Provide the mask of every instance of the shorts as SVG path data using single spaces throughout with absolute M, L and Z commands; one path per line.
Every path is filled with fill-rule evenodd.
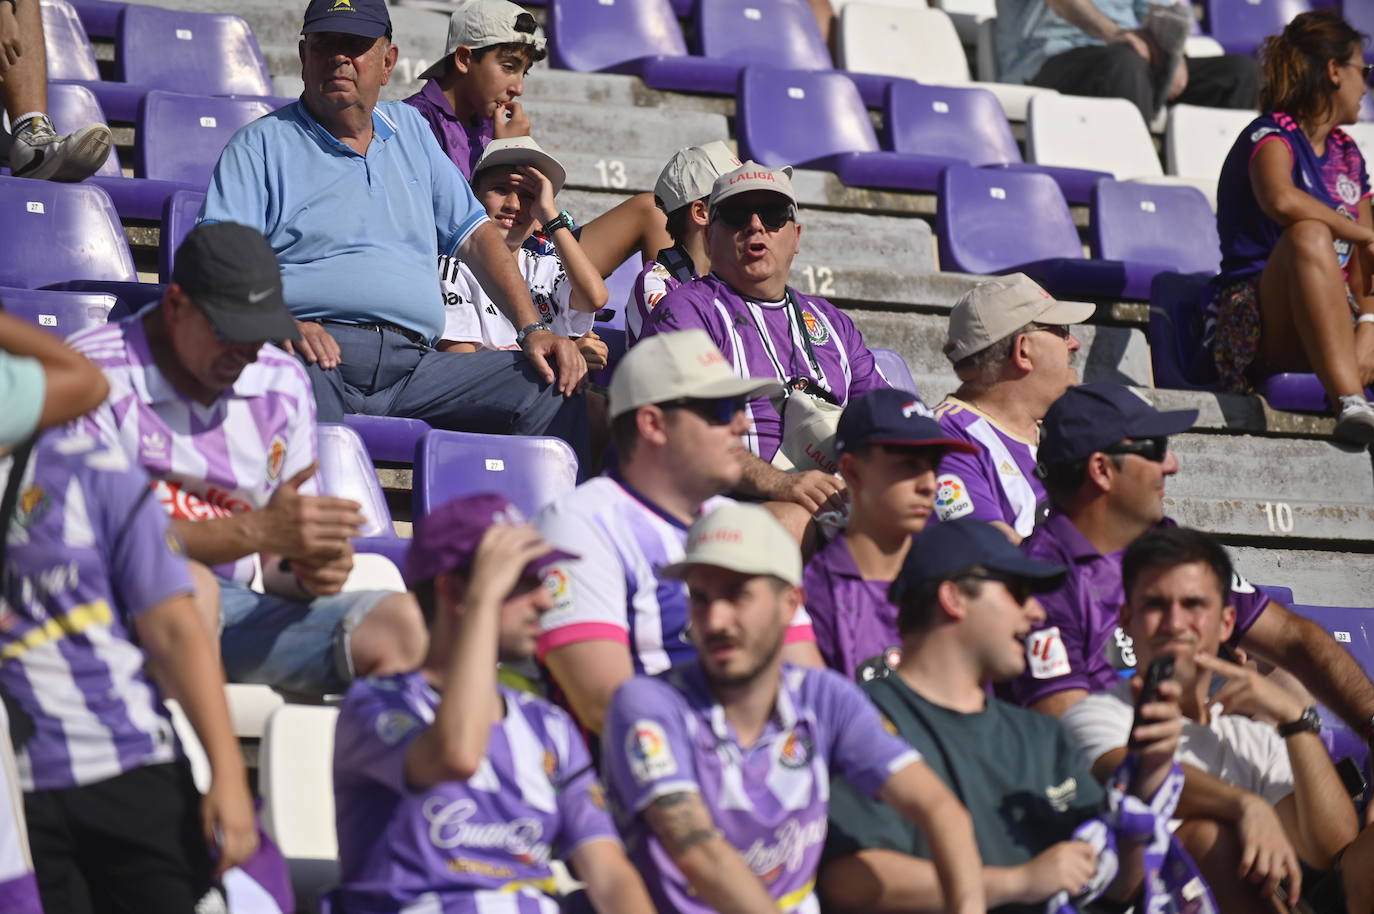
M 1260 346 L 1261 328 L 1259 289 L 1262 274 L 1255 274 L 1231 283 L 1220 289 L 1216 297 L 1216 322 L 1213 352 L 1218 374 L 1224 390 L 1239 393 L 1253 392 L 1255 370 Z M 1352 322 L 1358 314 L 1358 305 L 1347 287 L 1347 299 L 1352 312 Z
M 337 694 L 343 692 L 355 676 L 350 649 L 350 635 L 381 600 L 391 594 L 387 591 L 357 591 L 316 598 L 308 602 L 253 591 L 240 583 L 220 578 L 222 623 L 221 648 L 227 681 L 266 684 L 285 691 L 311 695 Z

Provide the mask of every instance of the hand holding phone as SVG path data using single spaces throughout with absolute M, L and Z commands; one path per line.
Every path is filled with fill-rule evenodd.
M 1175 657 L 1171 654 L 1163 654 L 1152 660 L 1144 675 L 1144 684 L 1137 699 L 1128 744 L 1129 749 L 1139 748 L 1133 734 L 1145 721 L 1141 715 L 1141 707 L 1157 700 L 1160 684 L 1173 678 L 1175 667 Z

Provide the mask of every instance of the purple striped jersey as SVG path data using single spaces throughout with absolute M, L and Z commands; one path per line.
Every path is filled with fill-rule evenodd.
M 6 914 L 44 914 L 40 899 L 27 839 L 22 800 L 14 758 L 7 741 L 9 726 L 4 704 L 0 701 L 0 734 L 7 734 L 0 737 L 0 899 L 4 900 L 0 908 Z
M 316 457 L 314 395 L 299 361 L 271 344 L 262 346 L 255 362 L 246 366 L 232 387 L 207 406 L 179 394 L 155 364 L 140 315 L 76 334 L 68 342 L 103 370 L 112 389 L 104 404 L 78 423 L 122 445 L 125 453 L 151 476 L 161 505 L 174 518 L 197 521 L 263 508 L 279 485 L 310 464 Z M 214 569 L 219 575 L 247 584 L 257 572 L 257 556 L 249 556 Z M 318 483 L 312 478 L 299 488 L 302 493 L 318 494 Z
M 10 709 L 22 738 L 17 749 L 18 780 L 24 791 L 66 788 L 99 782 L 145 765 L 174 761 L 179 751 L 157 688 L 144 672 L 144 654 L 134 641 L 133 622 L 138 615 L 175 596 L 193 592 L 189 572 L 143 472 L 119 450 L 88 435 L 41 436 L 21 480 L 16 512 L 8 532 L 8 586 L 0 606 L 0 685 L 12 702 Z M 13 458 L 3 459 L 0 481 L 8 479 Z
M 947 521 L 968 515 L 986 521 L 1001 521 L 1012 527 L 1023 538 L 1030 535 L 1039 520 L 1046 495 L 1042 483 L 1034 473 L 1037 460 L 1037 443 L 1026 441 L 1010 433 L 972 406 L 949 395 L 934 410 L 937 421 L 950 437 L 979 446 L 979 454 L 946 453 L 940 461 L 934 519 Z
M 742 747 L 710 691 L 700 665 L 692 662 L 655 677 L 636 677 L 621 685 L 612 700 L 602 741 L 602 765 L 614 809 L 632 857 L 660 911 L 708 914 L 712 909 L 703 904 L 641 815 L 659 797 L 681 792 L 698 793 L 714 823 L 776 901 L 782 914 L 815 914 L 820 908 L 813 888 L 826 834 L 831 770 L 842 775 L 861 792 L 874 797 L 892 775 L 922 758 L 915 749 L 885 729 L 872 702 L 854 685 L 833 671 L 784 665 L 774 711 L 757 741 Z
M 417 790 L 406 780 L 405 759 L 411 743 L 433 721 L 440 697 L 419 672 L 387 677 L 360 678 L 350 686 L 337 721 L 334 756 L 334 784 L 341 881 L 338 901 L 349 914 L 379 914 L 399 911 L 437 914 L 558 914 L 550 862 L 595 839 L 619 842 L 583 741 L 569 716 L 543 699 L 502 686 L 505 717 L 492 726 L 485 756 L 473 777 Z

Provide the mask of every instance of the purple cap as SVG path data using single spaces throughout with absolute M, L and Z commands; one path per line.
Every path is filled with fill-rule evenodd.
M 405 580 L 410 587 L 444 573 L 465 570 L 471 565 L 479 544 L 487 529 L 494 524 L 520 525 L 529 521 L 517 507 L 500 494 L 480 494 L 450 500 L 415 522 L 413 540 L 406 557 Z M 579 557 L 573 554 L 552 549 L 529 563 L 525 572 L 539 578 L 550 563 Z

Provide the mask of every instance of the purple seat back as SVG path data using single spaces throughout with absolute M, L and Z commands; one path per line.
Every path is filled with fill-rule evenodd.
M 919 393 L 909 367 L 903 358 L 896 352 L 888 349 L 870 348 L 877 367 L 891 387 L 913 393 Z
M 272 111 L 270 105 L 259 99 L 241 99 L 181 94 L 159 90 L 147 92 L 140 107 L 137 158 L 139 177 L 182 182 L 198 186 L 207 186 L 221 152 L 238 129 Z
M 360 503 L 364 521 L 360 534 L 364 537 L 395 536 L 391 515 L 385 497 L 366 449 L 361 439 L 353 429 L 343 424 L 322 423 L 317 426 L 317 441 L 319 465 L 318 478 L 320 493 L 354 500 Z
M 271 95 L 272 86 L 260 48 L 247 22 L 237 15 L 186 12 L 130 3 L 121 16 L 117 41 L 117 62 L 123 82 L 175 91 L 190 89 L 208 95 Z
M 1090 249 L 1094 257 L 1165 265 L 1180 273 L 1216 273 L 1220 264 L 1220 249 L 1215 216 L 1204 194 L 1192 186 L 1147 184 L 1103 179 L 1095 184 L 1091 193 Z
M 1367 675 L 1374 676 L 1374 609 L 1335 607 L 1295 604 L 1288 607 L 1295 613 L 1311 620 L 1321 626 L 1344 648 L 1353 656 Z
M 740 77 L 736 113 L 736 131 L 743 159 L 752 159 L 771 167 L 804 162 L 839 153 L 877 151 L 878 143 L 866 110 L 853 83 L 841 73 L 748 66 Z
M 419 419 L 397 417 L 350 414 L 344 417 L 345 424 L 358 433 L 373 461 L 408 464 L 413 462 L 417 444 L 430 429 L 429 424 Z
M 1055 180 L 1043 174 L 953 165 L 944 170 L 938 186 L 937 231 L 942 269 L 984 274 L 994 273 L 1031 261 L 1055 258 L 1082 259 L 1081 245 L 1067 204 Z
M 43 27 L 49 79 L 99 80 L 101 76 L 85 29 L 74 8 L 65 0 L 41 0 L 40 7 Z
M 158 283 L 150 283 L 98 280 L 69 280 L 45 286 L 43 290 L 54 290 L 67 292 L 96 293 L 112 296 L 114 303 L 108 315 L 108 321 L 115 321 L 127 317 L 161 300 L 166 287 Z
M 743 64 L 765 61 L 770 65 L 787 69 L 831 69 L 833 64 L 820 33 L 815 17 L 806 0 L 698 0 L 696 14 L 696 47 L 702 56 L 720 60 L 733 60 Z
M 89 37 L 114 40 L 118 34 L 118 23 L 123 11 L 128 4 L 114 0 L 77 0 L 72 3 Z
M 0 309 L 28 321 L 64 338 L 84 329 L 105 324 L 111 310 L 119 299 L 109 294 L 7 288 L 0 290 Z
M 575 454 L 567 443 L 558 438 L 493 435 L 435 430 L 425 436 L 417 447 L 413 480 L 413 516 L 417 519 L 453 498 L 487 492 L 496 492 L 504 495 L 527 515 L 532 515 L 555 498 L 575 488 L 578 464 Z
M 205 193 L 186 190 L 177 190 L 168 197 L 163 207 L 160 234 L 159 259 L 159 273 L 161 282 L 170 282 L 175 262 L 175 253 L 186 236 L 195 225 L 198 214 L 205 200 Z
M 639 58 L 651 56 L 683 56 L 688 52 L 675 12 L 668 0 L 551 0 L 548 10 L 547 32 L 552 66 L 579 71 L 598 71 Z
M 1267 36 L 1279 33 L 1296 15 L 1314 9 L 1318 5 L 1308 0 L 1204 0 L 1208 30 L 1211 36 L 1219 41 L 1229 53 L 1254 54 Z
M 1001 105 L 990 91 L 980 88 L 923 85 L 909 80 L 894 80 L 885 91 L 884 111 L 883 148 L 902 153 L 945 156 L 965 160 L 976 166 L 1020 163 L 1022 158 Z
M 1149 322 L 1147 332 L 1155 384 L 1161 388 L 1193 390 L 1217 390 L 1219 385 L 1216 368 L 1210 352 L 1202 347 L 1203 309 L 1211 292 L 1209 275 L 1188 275 L 1167 272 L 1156 275 L 1151 287 Z
M 137 280 L 129 247 L 109 197 L 97 186 L 82 184 L 65 184 L 0 176 L 0 285 L 33 288 L 72 279 L 102 279 L 133 282 Z
M 66 134 L 95 123 L 107 123 L 103 110 L 93 93 L 84 86 L 72 83 L 50 83 L 48 87 L 48 114 L 59 134 Z M 111 148 L 110 153 L 96 175 L 107 177 L 121 177 L 122 173 L 116 149 Z
M 1273 585 L 1255 584 L 1256 589 L 1262 592 L 1271 600 L 1281 603 L 1286 606 L 1292 606 L 1294 602 L 1293 590 L 1289 587 L 1280 585 Z

